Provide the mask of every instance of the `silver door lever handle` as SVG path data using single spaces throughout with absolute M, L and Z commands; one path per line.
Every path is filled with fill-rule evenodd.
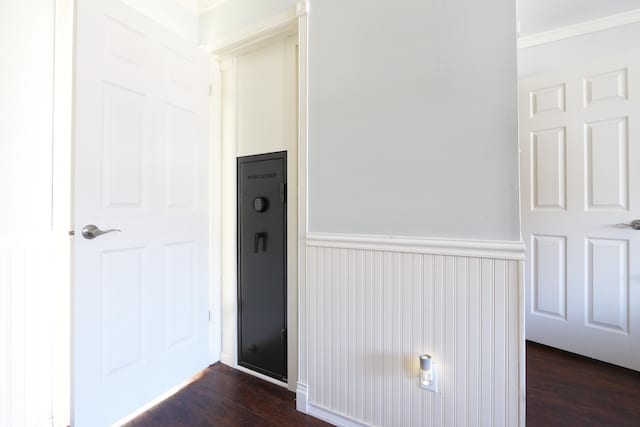
M 93 239 L 104 234 L 115 232 L 121 232 L 121 229 L 113 229 L 101 230 L 96 226 L 91 224 L 85 226 L 82 230 L 82 236 L 86 239 Z
M 617 224 L 618 227 L 629 227 L 635 230 L 640 231 L 640 220 L 635 220 L 628 224 Z

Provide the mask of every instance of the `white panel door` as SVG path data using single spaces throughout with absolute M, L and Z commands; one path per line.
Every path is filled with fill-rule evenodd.
M 185 381 L 208 365 L 208 57 L 196 48 L 118 1 L 110 0 L 79 0 L 77 4 L 75 166 L 75 227 L 73 339 L 73 414 L 75 426 L 101 426 L 113 423 Z M 82 236 L 82 228 L 90 224 L 106 229 L 121 229 L 90 240 Z
M 527 244 L 526 280 L 526 336 L 531 340 L 640 371 L 640 231 L 624 225 L 640 218 L 640 51 L 520 81 L 520 130 L 523 239 Z

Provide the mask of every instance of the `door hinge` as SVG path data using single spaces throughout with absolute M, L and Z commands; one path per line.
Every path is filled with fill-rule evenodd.
M 212 86 L 210 83 L 209 88 L 209 96 L 212 96 Z
M 287 199 L 286 194 L 286 184 L 284 183 L 280 183 L 280 195 L 281 201 L 282 203 L 286 203 Z
M 211 310 L 208 310 L 208 321 L 211 321 Z

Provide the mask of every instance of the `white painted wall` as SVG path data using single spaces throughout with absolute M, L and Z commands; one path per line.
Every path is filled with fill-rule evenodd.
M 69 299 L 69 231 L 70 187 L 69 178 L 71 110 L 71 57 L 72 3 L 66 0 L 25 0 L 0 3 L 0 129 L 0 425 L 18 427 L 36 425 L 65 426 L 69 424 Z
M 53 2 L 44 0 L 27 0 L 23 2 L 2 2 L 0 8 L 0 47 L 3 53 L 0 58 L 0 115 L 2 122 L 0 129 L 0 198 L 2 205 L 0 212 L 0 231 L 7 231 L 25 228 L 47 230 L 51 227 L 52 177 L 51 154 L 52 150 L 53 80 Z M 43 177 L 43 179 L 33 179 L 29 177 Z
M 312 3 L 310 16 L 309 112 L 309 231 L 473 239 L 519 240 L 518 208 L 515 1 L 499 0 L 488 3 L 469 0 L 440 1 L 407 0 L 373 4 L 367 1 L 322 0 Z
M 199 7 L 198 0 L 120 0 L 124 3 L 139 11 L 150 18 L 170 29 L 184 38 L 195 43 L 198 39 L 198 13 Z
M 518 50 L 518 70 L 519 78 L 525 78 L 550 71 L 556 70 L 601 58 L 618 54 L 626 51 L 640 48 L 640 23 L 636 23 L 592 33 Z

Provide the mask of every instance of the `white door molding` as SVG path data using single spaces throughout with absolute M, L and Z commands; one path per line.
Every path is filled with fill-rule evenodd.
M 54 315 L 55 343 L 53 357 L 53 427 L 69 426 L 71 422 L 71 276 L 72 263 L 71 240 L 67 233 L 71 230 L 72 212 L 72 196 L 71 191 L 72 175 L 73 80 L 74 32 L 74 16 L 75 2 L 71 0 L 55 0 L 55 30 L 53 131 L 54 145 L 53 156 L 53 224 L 56 231 L 56 246 L 54 265 L 58 286 L 56 292 L 56 307 Z
M 304 413 L 308 411 L 307 403 L 308 365 L 308 339 L 307 326 L 308 322 L 306 309 L 307 305 L 306 260 L 306 240 L 308 232 L 308 153 L 308 24 L 309 2 L 305 0 L 298 4 L 298 116 L 298 378 L 296 388 L 296 405 L 298 410 Z
M 277 40 L 297 35 L 298 57 L 298 92 L 297 105 L 287 107 L 288 111 L 297 110 L 297 134 L 292 137 L 297 139 L 297 154 L 289 160 L 297 160 L 297 195 L 297 201 L 293 210 L 297 225 L 297 255 L 293 269 L 298 286 L 294 289 L 288 288 L 288 321 L 289 337 L 296 337 L 288 352 L 288 362 L 290 366 L 298 366 L 294 375 L 289 374 L 289 388 L 294 390 L 299 379 L 306 379 L 304 328 L 304 312 L 300 308 L 305 298 L 305 239 L 307 228 L 307 59 L 308 42 L 307 27 L 308 1 L 298 3 L 296 7 L 274 16 L 247 30 L 207 47 L 214 61 L 219 64 L 219 72 L 214 72 L 212 91 L 214 122 L 222 124 L 213 134 L 213 146 L 221 149 L 220 175 L 224 178 L 213 186 L 221 194 L 226 194 L 220 204 L 231 207 L 216 217 L 212 217 L 213 228 L 221 230 L 220 236 L 222 240 L 232 242 L 221 251 L 223 274 L 222 283 L 237 283 L 237 274 L 235 238 L 236 226 L 235 212 L 237 139 L 238 71 L 237 56 L 268 45 Z M 221 295 L 221 287 L 211 289 L 221 303 L 220 307 L 214 306 L 213 318 L 221 323 L 223 318 L 234 323 L 234 336 L 226 336 L 220 328 L 213 328 L 211 341 L 220 343 L 220 359 L 223 363 L 281 385 L 283 384 L 237 366 L 237 295 Z M 225 102 L 221 93 L 225 84 L 228 89 Z M 232 147 L 225 143 L 226 139 L 234 142 Z M 234 349 L 233 353 L 224 352 L 229 347 Z M 224 127 L 223 121 L 235 125 Z M 234 183 L 224 187 L 223 181 Z

